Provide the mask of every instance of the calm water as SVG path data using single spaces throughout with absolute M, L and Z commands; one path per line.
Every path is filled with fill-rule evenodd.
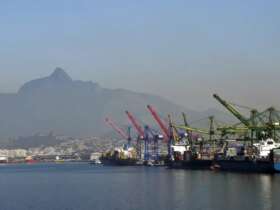
M 280 175 L 235 174 L 227 173 L 218 173 L 207 171 L 197 171 L 169 170 L 162 168 L 123 167 L 98 167 L 87 164 L 37 164 L 32 165 L 0 165 L 0 210 L 25 210 L 30 209 L 39 210 L 172 210 L 199 209 L 203 210 L 212 209 L 231 210 L 242 209 L 267 210 L 271 209 L 280 210 Z

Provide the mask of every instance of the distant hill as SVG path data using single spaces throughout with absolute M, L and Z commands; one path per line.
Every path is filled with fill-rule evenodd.
M 47 133 L 51 131 L 57 134 L 61 134 L 75 137 L 96 136 L 101 136 L 111 131 L 104 125 L 104 117 L 109 116 L 121 125 L 127 125 L 127 120 L 124 111 L 128 110 L 135 114 L 141 121 L 155 124 L 146 108 L 147 103 L 155 106 L 165 118 L 167 113 L 171 113 L 178 117 L 182 111 L 186 112 L 190 120 L 197 119 L 212 113 L 204 112 L 200 113 L 175 104 L 161 97 L 142 93 L 138 93 L 122 89 L 109 89 L 100 87 L 98 84 L 90 81 L 83 81 L 73 80 L 62 68 L 56 68 L 50 76 L 30 81 L 23 85 L 16 94 L 0 94 L 0 138 L 4 138 L 22 136 L 28 136 L 40 132 Z

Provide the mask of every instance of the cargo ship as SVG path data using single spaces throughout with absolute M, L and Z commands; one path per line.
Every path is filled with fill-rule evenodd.
M 103 165 L 116 166 L 133 166 L 137 165 L 138 160 L 136 157 L 136 150 L 132 147 L 128 145 L 124 145 L 123 147 L 118 147 L 111 151 L 109 151 L 104 154 L 100 157 L 100 160 Z
M 254 149 L 253 153 L 245 151 L 247 149 L 241 149 L 241 152 L 237 152 L 237 149 L 232 147 L 227 149 L 226 155 L 217 155 L 215 159 L 211 168 L 216 170 L 236 172 L 253 173 L 280 173 L 280 151 L 279 144 L 275 143 L 273 139 L 261 140 L 260 143 L 254 144 Z
M 265 139 L 267 140 L 262 140 L 258 143 L 254 144 L 253 147 L 246 147 L 242 144 L 234 140 L 227 141 L 225 146 L 216 150 L 216 153 L 211 152 L 205 148 L 201 149 L 190 148 L 186 146 L 184 152 L 183 147 L 179 150 L 177 145 L 177 147 L 173 148 L 173 159 L 168 162 L 168 167 L 172 169 L 204 170 L 214 170 L 235 172 L 254 173 L 280 173 L 280 145 L 272 139 Z
M 191 146 L 180 144 L 182 145 L 173 145 L 171 146 L 172 150 L 172 160 L 169 161 L 168 166 L 169 168 L 174 169 L 178 169 L 199 170 L 209 170 L 211 167 L 213 163 L 213 158 L 211 158 L 211 155 L 209 149 L 204 148 L 197 148 L 196 146 L 190 147 Z

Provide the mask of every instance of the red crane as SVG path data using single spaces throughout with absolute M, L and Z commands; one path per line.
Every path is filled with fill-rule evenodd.
M 143 138 L 145 134 L 144 131 L 137 121 L 135 117 L 128 111 L 124 112 L 126 113 L 130 121 L 137 131 L 141 139 L 142 138 Z
M 107 117 L 105 120 L 106 124 L 113 128 L 121 137 L 125 139 L 129 139 L 128 135 L 125 133 L 123 129 L 119 128 L 116 124 L 117 123 L 114 123 L 111 119 Z
M 147 107 L 150 112 L 151 113 L 153 117 L 156 121 L 160 127 L 163 132 L 165 139 L 168 139 L 169 135 L 169 130 L 164 124 L 157 113 L 155 109 L 150 105 L 147 106 Z

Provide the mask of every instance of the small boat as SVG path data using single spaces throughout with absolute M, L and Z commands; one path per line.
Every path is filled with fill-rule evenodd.
M 0 164 L 3 164 L 8 163 L 8 157 L 4 156 L 0 156 Z
M 150 166 L 148 167 L 154 166 L 154 164 L 152 160 L 148 160 L 143 162 L 145 163 L 142 165 L 146 166 Z
M 144 165 L 144 161 L 140 159 L 141 160 L 137 160 L 135 164 L 137 166 L 143 166 Z
M 166 166 L 165 162 L 163 161 L 156 161 L 158 160 L 154 161 L 153 166 L 157 167 L 161 167 Z
M 64 163 L 65 161 L 66 160 L 62 159 L 58 156 L 57 155 L 54 162 L 57 163 Z
M 34 157 L 30 156 L 28 156 L 25 158 L 25 162 L 29 164 L 33 164 L 38 162 L 39 161 L 32 158 Z
M 101 159 L 95 159 L 91 161 L 90 164 L 95 165 L 101 165 L 103 163 L 99 160 Z

